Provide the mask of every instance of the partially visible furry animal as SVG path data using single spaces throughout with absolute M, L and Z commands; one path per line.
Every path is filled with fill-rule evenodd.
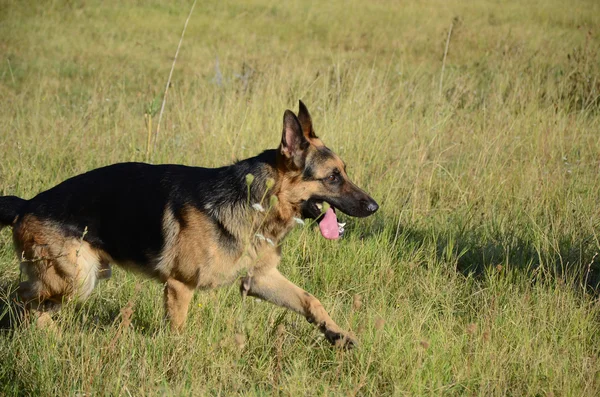
M 21 258 L 21 268 L 27 279 L 18 287 L 18 294 L 30 309 L 39 313 L 58 306 L 66 299 L 88 298 L 99 279 L 110 275 L 110 263 L 140 272 L 164 283 L 164 304 L 173 329 L 184 326 L 190 301 L 195 290 L 213 288 L 234 282 L 244 269 L 251 269 L 251 275 L 242 280 L 242 290 L 248 294 L 288 308 L 305 316 L 309 322 L 317 324 L 330 342 L 351 345 L 355 341 L 333 321 L 317 299 L 285 278 L 277 269 L 281 254 L 280 243 L 300 218 L 316 219 L 324 238 L 337 239 L 343 230 L 337 221 L 336 209 L 354 217 L 366 217 L 377 211 L 378 205 L 370 196 L 349 180 L 344 162 L 315 135 L 310 114 L 301 101 L 298 114 L 285 110 L 280 147 L 225 167 L 212 169 L 177 165 L 152 165 L 140 163 L 121 163 L 93 170 L 69 179 L 29 200 L 12 196 L 0 197 L 0 226 L 12 225 L 15 249 Z

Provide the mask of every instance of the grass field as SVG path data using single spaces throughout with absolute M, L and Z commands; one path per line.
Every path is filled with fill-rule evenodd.
M 21 276 L 8 227 L 0 233 L 0 320 L 6 327 L 0 331 L 0 395 L 450 395 L 600 396 L 600 304 L 596 289 L 600 281 L 600 61 L 600 3 L 593 0 L 501 1 L 375 1 L 285 2 L 269 0 L 198 2 L 191 18 L 173 76 L 153 162 L 220 166 L 279 144 L 283 111 L 302 99 L 311 111 L 318 135 L 347 162 L 351 178 L 376 198 L 382 207 L 371 219 L 347 219 L 346 236 L 338 242 L 325 241 L 312 227 L 298 228 L 285 241 L 281 272 L 317 296 L 340 326 L 357 334 L 361 346 L 349 352 L 331 348 L 303 318 L 269 304 L 250 300 L 242 305 L 237 286 L 196 294 L 185 333 L 172 335 L 164 322 L 160 284 L 114 268 L 113 279 L 101 283 L 85 305 L 70 303 L 56 316 L 57 332 L 14 325 L 13 293 Z M 110 163 L 146 160 L 147 122 L 151 116 L 154 130 L 162 94 L 191 1 L 63 1 L 33 2 L 2 0 L 0 12 L 0 195 L 15 194 L 27 198 L 73 175 Z M 242 343 L 234 337 L 240 328 L 247 339 Z

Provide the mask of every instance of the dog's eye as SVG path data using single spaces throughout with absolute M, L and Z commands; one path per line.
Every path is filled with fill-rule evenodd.
M 338 177 L 337 174 L 332 174 L 330 175 L 325 179 L 329 182 L 334 182 L 338 181 Z

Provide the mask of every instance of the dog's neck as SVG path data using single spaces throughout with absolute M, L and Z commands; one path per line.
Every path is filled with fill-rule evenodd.
M 282 170 L 281 160 L 277 150 L 267 150 L 257 156 L 237 162 L 231 166 L 222 168 L 215 189 L 214 202 L 224 204 L 213 206 L 209 214 L 223 225 L 236 225 L 233 227 L 229 226 L 227 231 L 245 246 L 249 243 L 253 245 L 270 245 L 277 247 L 297 223 L 295 219 L 300 216 L 300 204 L 291 202 L 288 195 L 284 193 L 291 180 L 302 176 L 300 174 Z M 239 192 L 246 192 L 242 196 Z

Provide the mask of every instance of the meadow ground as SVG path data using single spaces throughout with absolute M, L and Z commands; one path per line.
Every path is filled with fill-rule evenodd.
M 381 210 L 370 219 L 347 219 L 347 235 L 338 242 L 325 241 L 312 227 L 298 228 L 285 241 L 281 271 L 321 299 L 339 325 L 356 333 L 361 345 L 352 351 L 333 350 L 303 318 L 268 304 L 250 300 L 242 306 L 237 286 L 196 294 L 186 330 L 181 336 L 170 333 L 163 320 L 161 285 L 114 268 L 113 279 L 101 283 L 85 305 L 69 304 L 56 317 L 57 333 L 14 324 L 11 297 L 21 275 L 8 228 L 0 232 L 0 323 L 0 395 L 485 395 L 600 395 L 600 304 L 596 295 L 600 272 L 600 3 L 596 1 L 379 1 L 283 2 L 271 0 L 225 1 L 196 4 L 175 70 L 153 162 L 219 166 L 275 146 L 279 143 L 283 111 L 302 99 L 311 110 L 318 135 L 348 163 L 350 176 L 380 202 Z M 113 162 L 145 160 L 148 114 L 156 125 L 157 110 L 191 1 L 71 1 L 29 2 L 2 0 L 0 6 L 0 192 L 28 198 L 70 176 Z M 234 334 L 241 329 L 247 340 L 236 340 Z

